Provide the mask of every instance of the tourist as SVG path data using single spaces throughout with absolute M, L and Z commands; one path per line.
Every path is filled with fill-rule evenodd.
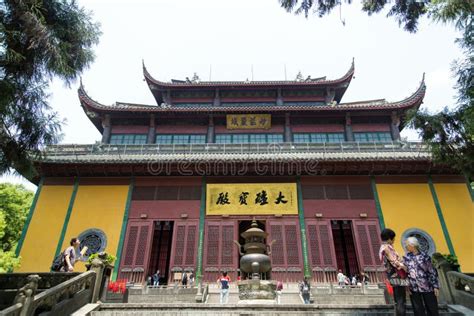
M 281 299 L 283 287 L 283 283 L 280 281 L 278 281 L 276 287 L 276 294 L 277 304 L 280 304 L 281 303 Z
M 407 269 L 402 260 L 402 259 L 395 250 L 393 246 L 396 234 L 393 230 L 386 228 L 381 233 L 382 244 L 380 248 L 379 255 L 380 260 L 382 261 L 385 267 L 388 280 L 393 289 L 395 304 L 395 314 L 398 316 L 406 314 L 406 288 L 408 284 L 408 280 L 406 278 L 407 272 L 406 274 Z
M 186 288 L 187 286 L 188 281 L 188 277 L 186 272 L 184 272 L 182 276 L 182 280 L 181 281 L 183 288 Z
M 343 287 L 346 283 L 346 281 L 347 277 L 343 274 L 341 269 L 339 269 L 338 272 L 337 276 L 338 284 L 339 286 Z
M 409 283 L 410 297 L 414 311 L 415 316 L 421 315 L 426 315 L 435 316 L 439 315 L 437 297 L 439 293 L 439 284 L 437 271 L 433 266 L 431 259 L 427 254 L 420 251 L 419 241 L 414 237 L 408 237 L 405 242 L 407 253 L 404 258 L 404 262 L 408 269 L 408 279 Z
M 157 270 L 155 274 L 152 275 L 152 279 L 153 283 L 152 285 L 155 287 L 159 286 L 160 276 L 160 270 Z
M 191 271 L 189 277 L 189 282 L 190 288 L 192 288 L 194 284 L 195 278 L 194 273 L 195 272 Z
M 230 278 L 227 274 L 227 272 L 223 272 L 222 275 L 217 281 L 219 283 L 220 287 L 220 304 L 226 304 L 228 303 L 229 293 L 229 283 L 231 282 Z
M 356 286 L 358 282 L 357 278 L 358 277 L 354 274 L 351 279 L 351 284 L 352 286 Z
M 305 278 L 303 282 L 300 285 L 300 292 L 302 296 L 305 305 L 310 303 L 310 285 L 307 279 Z
M 75 263 L 76 262 L 78 258 L 76 258 L 76 251 L 78 248 L 80 244 L 80 242 L 78 238 L 72 238 L 70 241 L 70 246 L 63 252 L 64 256 L 65 265 L 62 267 L 61 271 L 64 272 L 73 272 Z
M 369 276 L 363 271 L 361 271 L 360 276 L 360 280 L 361 284 L 366 285 L 370 282 Z

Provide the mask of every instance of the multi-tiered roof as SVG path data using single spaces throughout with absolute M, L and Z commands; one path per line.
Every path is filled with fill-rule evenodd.
M 327 119 L 336 118 L 339 124 L 350 125 L 351 119 L 360 122 L 381 119 L 391 125 L 392 133 L 396 133 L 404 127 L 405 111 L 418 108 L 422 102 L 426 89 L 424 77 L 414 93 L 401 101 L 391 102 L 381 99 L 345 103 L 340 101 L 354 76 L 354 61 L 348 70 L 341 78 L 329 80 L 325 77 L 315 78 L 299 76 L 298 80 L 272 81 L 201 81 L 197 78 L 166 82 L 160 81 L 151 76 L 143 65 L 144 77 L 157 103 L 153 105 L 119 102 L 109 105 L 102 104 L 89 97 L 81 83 L 78 91 L 80 102 L 88 117 L 100 132 L 104 132 L 106 126 L 110 135 L 110 127 L 128 122 L 148 125 L 150 131 L 163 122 L 180 122 L 204 124 L 211 128 L 217 118 L 222 125 L 227 114 L 240 113 L 259 113 L 270 114 L 285 125 L 292 119 L 296 127 L 301 122 L 318 120 L 324 124 Z M 282 163 L 316 164 L 318 171 L 328 174 L 407 174 L 446 173 L 454 172 L 447 166 L 433 166 L 428 146 L 422 144 L 401 142 L 394 136 L 394 143 L 359 143 L 349 140 L 337 144 L 293 143 L 285 138 L 286 143 L 274 144 L 222 144 L 216 143 L 194 144 L 156 144 L 124 145 L 103 143 L 90 145 L 64 145 L 50 146 L 36 163 L 40 175 L 65 177 L 72 176 L 113 176 L 150 175 L 150 166 L 168 164 L 166 174 L 181 175 L 180 164 L 185 163 L 189 166 L 204 163 L 245 164 L 250 176 L 263 164 Z
M 281 112 L 339 112 L 384 111 L 391 112 L 396 111 L 402 114 L 408 109 L 419 107 L 424 97 L 426 88 L 424 80 L 424 74 L 418 89 L 410 96 L 400 101 L 390 102 L 384 99 L 379 99 L 345 103 L 340 102 L 354 75 L 355 68 L 353 61 L 348 71 L 341 78 L 329 80 L 324 77 L 313 79 L 309 77 L 301 80 L 269 81 L 221 81 L 173 80 L 169 82 L 160 81 L 151 76 L 147 69 L 143 66 L 144 77 L 157 103 L 156 105 L 137 104 L 124 102 L 117 102 L 111 105 L 102 104 L 89 97 L 82 84 L 78 91 L 80 101 L 87 115 L 98 129 L 102 131 L 102 120 L 104 114 L 148 114 L 152 113 L 160 115 L 183 113 L 207 114 L 212 113 L 235 113 L 264 112 L 268 113 Z M 400 115 L 403 128 L 403 115 Z

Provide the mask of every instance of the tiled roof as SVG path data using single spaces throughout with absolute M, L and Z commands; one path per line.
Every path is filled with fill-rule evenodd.
M 428 147 L 418 143 L 359 144 L 355 143 L 341 144 L 309 144 L 312 145 L 285 143 L 283 144 L 264 144 L 259 147 L 255 144 L 245 144 L 245 148 L 235 144 L 229 145 L 227 150 L 223 144 L 165 145 L 60 145 L 48 147 L 38 162 L 47 163 L 116 163 L 137 163 L 160 162 L 174 163 L 199 162 L 226 162 L 239 161 L 254 162 L 277 161 L 391 161 L 431 161 L 431 155 Z
M 113 112 L 153 112 L 157 113 L 178 112 L 243 112 L 257 112 L 262 110 L 275 112 L 282 111 L 327 111 L 368 110 L 373 109 L 377 110 L 392 109 L 403 109 L 417 107 L 421 104 L 425 94 L 426 88 L 423 73 L 423 77 L 419 87 L 412 95 L 400 101 L 393 102 L 389 102 L 383 99 L 372 100 L 337 104 L 333 105 L 322 105 L 318 102 L 308 102 L 306 106 L 301 103 L 284 105 L 280 106 L 276 105 L 262 107 L 254 104 L 247 106 L 231 106 L 227 105 L 223 106 L 215 106 L 209 103 L 207 106 L 199 105 L 191 105 L 186 107 L 174 106 L 164 107 L 160 106 L 117 102 L 111 105 L 105 105 L 95 101 L 87 95 L 82 84 L 78 91 L 79 98 L 86 111 Z
M 166 82 L 160 81 L 152 77 L 146 68 L 143 63 L 143 71 L 145 79 L 150 86 L 155 86 L 161 88 L 187 88 L 206 87 L 213 88 L 236 87 L 282 87 L 289 86 L 312 87 L 334 85 L 347 82 L 348 84 L 350 82 L 354 74 L 355 68 L 353 59 L 351 66 L 347 72 L 340 78 L 332 80 L 328 80 L 324 77 L 299 81 L 292 80 L 276 81 L 204 81 L 194 82 L 177 80 L 173 80 L 170 82 Z
M 119 162 L 123 163 L 156 162 L 174 162 L 178 163 L 191 162 L 195 162 L 242 161 L 257 161 L 261 162 L 268 161 L 401 161 L 406 161 L 410 160 L 415 161 L 427 161 L 431 160 L 431 155 L 427 153 L 395 152 L 355 153 L 348 152 L 338 153 L 324 153 L 303 153 L 251 154 L 223 153 L 219 154 L 215 153 L 195 154 L 191 153 L 173 154 L 148 154 L 142 155 L 136 154 L 114 155 L 96 155 L 92 154 L 77 156 L 58 156 L 50 157 L 46 156 L 41 162 L 54 163 L 66 163 L 70 162 L 81 163 L 110 163 Z

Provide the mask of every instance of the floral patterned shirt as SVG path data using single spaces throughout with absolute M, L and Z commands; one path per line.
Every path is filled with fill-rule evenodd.
M 385 242 L 381 246 L 379 252 L 379 258 L 384 265 L 386 270 L 387 277 L 391 285 L 396 286 L 408 286 L 408 279 L 401 279 L 399 275 L 397 274 L 397 270 L 403 269 L 405 266 L 403 261 L 396 251 L 393 246 Z
M 408 269 L 408 275 L 409 285 L 410 291 L 415 292 L 433 292 L 434 290 L 439 288 L 438 275 L 436 270 L 433 266 L 430 257 L 426 254 L 421 252 L 417 254 L 409 253 L 404 257 L 404 262 Z

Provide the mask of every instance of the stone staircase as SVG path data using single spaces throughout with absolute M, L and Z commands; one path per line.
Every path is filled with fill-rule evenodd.
M 242 305 L 238 304 L 238 290 L 235 284 L 230 287 L 228 304 L 219 305 L 220 291 L 216 284 L 209 284 L 208 294 L 203 303 L 195 303 L 197 288 L 188 289 L 178 288 L 135 288 L 130 290 L 128 303 L 102 304 L 91 306 L 83 312 L 75 314 L 75 316 L 83 315 L 100 316 L 142 315 L 151 316 L 156 315 L 181 316 L 202 315 L 217 316 L 252 315 L 265 316 L 274 315 L 278 316 L 299 315 L 393 315 L 393 306 L 385 303 L 383 290 L 376 286 L 363 288 L 342 288 L 330 286 L 313 286 L 312 291 L 312 304 L 305 305 L 300 296 L 297 284 L 285 284 L 280 305 L 274 304 L 269 304 Z M 448 316 L 467 315 L 456 311 L 443 304 L 440 308 L 441 315 Z M 408 315 L 414 315 L 409 306 Z
M 196 315 L 223 316 L 252 315 L 261 316 L 316 315 L 347 315 L 386 316 L 393 315 L 393 307 L 388 305 L 328 305 L 305 304 L 259 305 L 245 306 L 233 304 L 224 305 L 216 304 L 201 304 L 197 303 L 189 304 L 137 304 L 127 303 L 125 304 L 102 304 L 99 309 L 83 315 L 100 316 L 144 315 L 149 316 L 161 315 L 174 316 L 192 316 Z M 450 310 L 447 306 L 441 306 L 441 310 L 440 315 L 447 316 L 451 316 L 466 315 L 461 313 Z M 410 309 L 406 315 L 414 315 Z

